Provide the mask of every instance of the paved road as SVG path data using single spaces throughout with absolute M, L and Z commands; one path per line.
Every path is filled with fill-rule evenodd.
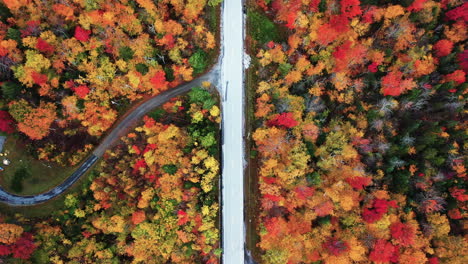
M 62 183 L 49 191 L 41 194 L 30 196 L 21 196 L 9 193 L 0 187 L 0 202 L 13 206 L 32 205 L 39 204 L 51 199 L 61 194 L 75 183 L 105 152 L 108 149 L 121 137 L 127 134 L 128 130 L 134 125 L 147 113 L 156 107 L 164 103 L 174 97 L 182 94 L 190 90 L 192 87 L 199 86 L 205 81 L 214 82 L 218 75 L 218 67 L 215 66 L 211 71 L 199 77 L 192 81 L 160 94 L 146 101 L 137 107 L 122 120 L 113 129 L 93 152 L 93 154 L 85 160 L 75 172 Z
M 221 81 L 222 93 L 224 100 L 222 105 L 223 121 L 223 160 L 222 181 L 223 185 L 222 192 L 222 210 L 223 264 L 244 264 L 244 243 L 245 239 L 244 220 L 244 191 L 243 187 L 244 157 L 243 130 L 244 132 L 243 75 L 243 56 L 244 52 L 243 43 L 243 31 L 244 25 L 243 21 L 242 0 L 224 0 L 222 15 L 222 26 L 221 30 L 222 34 L 221 56 Z

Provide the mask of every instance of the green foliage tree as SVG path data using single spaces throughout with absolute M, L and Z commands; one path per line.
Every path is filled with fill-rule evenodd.
M 218 6 L 223 0 L 208 0 L 208 5 L 214 7 L 214 6 Z
M 10 187 L 14 192 L 18 193 L 22 191 L 23 189 L 23 180 L 28 178 L 31 177 L 31 173 L 27 167 L 23 166 L 22 166 L 15 171 Z
M 275 42 L 279 41 L 280 37 L 279 31 L 274 23 L 266 16 L 258 12 L 254 11 L 248 11 L 248 20 L 250 25 L 251 35 L 255 40 L 262 44 L 266 43 L 270 41 L 275 41 Z
M 134 58 L 134 52 L 130 47 L 124 46 L 119 49 L 119 55 L 123 60 L 128 61 Z
M 10 105 L 9 108 L 9 112 L 12 117 L 18 122 L 24 121 L 23 120 L 25 115 L 31 112 L 31 108 L 29 104 L 26 100 L 22 99 Z
M 190 103 L 198 103 L 203 105 L 203 109 L 207 109 L 205 110 L 211 109 L 212 106 L 216 104 L 216 102 L 209 92 L 199 87 L 194 87 L 188 94 Z
M 147 65 L 142 63 L 138 63 L 135 67 L 138 72 L 144 75 L 146 75 L 146 74 L 149 70 L 148 66 Z
M 171 175 L 174 175 L 176 173 L 178 169 L 176 165 L 172 164 L 165 164 L 167 165 L 163 165 L 163 168 L 162 166 L 163 171 Z
M 195 75 L 196 74 L 198 74 L 204 72 L 207 67 L 208 63 L 207 54 L 202 50 L 198 50 L 189 58 L 189 62 L 192 67 L 193 67 Z
M 16 98 L 20 93 L 22 88 L 20 84 L 15 82 L 5 82 L 1 85 L 2 95 L 7 99 L 12 100 Z
M 215 133 L 213 132 L 211 132 L 206 135 L 202 137 L 201 138 L 201 142 L 202 146 L 207 148 L 212 146 L 217 143 L 216 142 Z

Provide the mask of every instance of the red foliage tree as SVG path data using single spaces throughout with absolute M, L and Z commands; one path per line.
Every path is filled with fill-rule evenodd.
M 133 173 L 137 173 L 138 172 L 140 168 L 144 168 L 148 166 L 147 165 L 144 159 L 143 159 L 136 161 L 136 162 L 133 167 Z
M 287 112 L 289 113 L 284 113 L 277 115 L 272 119 L 268 121 L 267 125 L 271 127 L 272 126 L 277 126 L 281 127 L 290 128 L 294 127 L 298 125 L 298 123 L 293 117 L 291 112 Z
M 277 13 L 277 17 L 279 20 L 287 22 L 286 27 L 290 29 L 294 29 L 295 27 L 295 23 L 297 16 L 299 9 L 300 11 L 301 5 L 302 5 L 301 0 L 291 0 L 287 1 L 281 0 L 274 0 L 272 3 L 272 9 L 276 11 Z
M 436 56 L 441 57 L 449 55 L 452 51 L 454 43 L 446 39 L 443 39 L 434 44 L 433 48 L 435 51 Z
M 14 132 L 15 131 L 14 126 L 14 121 L 10 114 L 6 111 L 0 111 L 0 131 L 2 131 L 9 134 Z
M 334 208 L 334 206 L 332 202 L 330 201 L 326 201 L 314 207 L 313 209 L 317 215 L 317 216 L 321 217 L 326 216 L 332 213 Z
M 6 245 L 0 245 L 0 256 L 6 256 L 11 254 L 12 253 L 10 247 Z
M 131 219 L 133 224 L 137 225 L 138 224 L 144 221 L 145 221 L 146 217 L 145 212 L 141 210 L 137 211 L 136 211 L 132 214 L 132 218 Z
M 80 41 L 85 42 L 89 41 L 90 36 L 91 32 L 91 30 L 86 30 L 82 28 L 79 26 L 78 25 L 75 29 L 75 33 L 74 36 L 76 39 Z
M 141 154 L 141 151 L 138 146 L 134 145 L 133 144 L 132 148 L 138 156 L 139 155 Z
M 382 92 L 384 96 L 390 95 L 391 96 L 398 96 L 401 94 L 406 90 L 410 90 L 415 87 L 414 86 L 412 79 L 403 80 L 403 75 L 401 72 L 397 71 L 392 71 L 382 78 L 381 82 L 382 88 Z
M 466 80 L 465 72 L 461 70 L 457 70 L 453 72 L 453 73 L 445 75 L 445 78 L 446 82 L 454 81 L 455 83 L 459 85 L 464 83 Z
M 468 22 L 468 2 L 465 2 L 464 4 L 456 8 L 451 10 L 446 13 L 446 17 L 450 20 L 457 20 L 462 19 L 463 21 Z
M 341 14 L 347 18 L 352 18 L 354 17 L 362 14 L 362 11 L 360 7 L 360 1 L 358 0 L 342 0 L 340 1 L 341 9 Z
M 286 23 L 287 21 L 286 27 L 290 29 L 294 29 L 295 27 L 295 22 L 297 17 L 297 13 L 295 13 L 291 12 L 287 14 L 287 19 Z
M 349 52 L 351 45 L 352 44 L 351 41 L 346 41 L 346 42 L 336 48 L 332 55 L 337 60 L 343 60 L 347 57 L 347 53 Z
M 389 207 L 397 208 L 399 206 L 397 206 L 395 201 L 389 201 L 381 199 L 374 199 L 373 201 L 372 208 L 364 208 L 362 216 L 364 221 L 368 223 L 373 223 L 381 219 L 383 215 L 387 213 Z
M 464 50 L 464 51 L 460 53 L 457 57 L 460 65 L 462 69 L 465 73 L 466 74 L 468 74 L 468 50 Z
M 261 7 L 264 11 L 268 10 L 268 3 L 265 1 L 258 1 L 257 3 L 259 7 Z
M 466 194 L 466 190 L 465 189 L 461 189 L 456 187 L 453 187 L 449 189 L 451 196 L 452 196 L 457 200 L 461 202 L 463 202 L 468 201 L 468 194 Z
M 346 33 L 349 29 L 349 23 L 348 19 L 344 16 L 340 16 L 334 15 L 336 16 L 332 16 L 329 22 L 322 25 L 318 28 L 318 37 L 317 41 L 319 45 L 325 46 L 337 39 L 340 35 Z
M 349 24 L 347 19 L 345 16 L 341 16 L 335 15 L 337 16 L 332 16 L 329 22 L 331 26 L 336 32 L 341 34 L 347 32 L 349 29 Z
M 272 184 L 277 182 L 277 178 L 273 177 L 262 177 L 263 181 L 268 184 Z
M 346 242 L 334 238 L 330 238 L 321 246 L 331 254 L 335 256 L 338 256 L 346 252 L 350 249 L 348 244 Z
M 311 0 L 309 6 L 310 9 L 314 12 L 318 12 L 319 10 L 319 5 L 321 1 L 322 0 Z
M 33 71 L 31 75 L 32 78 L 35 84 L 40 85 L 42 85 L 46 83 L 48 79 L 47 76 L 48 75 L 38 73 L 34 71 Z
M 403 91 L 401 86 L 400 84 L 402 76 L 402 72 L 391 72 L 382 78 L 382 81 L 383 95 L 387 95 L 396 96 L 400 95 Z
M 365 23 L 369 23 L 369 24 L 374 22 L 374 14 L 376 9 L 375 7 L 371 7 L 367 9 L 362 16 L 362 21 Z
M 281 200 L 281 196 L 274 195 L 270 194 L 264 194 L 264 198 L 274 202 L 277 202 Z
M 372 63 L 369 65 L 368 64 L 368 69 L 370 72 L 374 73 L 378 71 L 378 67 L 377 63 L 374 62 Z
M 304 186 L 300 186 L 300 187 L 295 188 L 295 190 L 297 197 L 302 200 L 305 200 L 310 197 L 314 195 L 315 191 L 315 189 L 311 187 Z
M 16 242 L 15 244 L 11 245 L 11 251 L 13 255 L 14 258 L 18 258 L 26 260 L 30 258 L 31 254 L 33 253 L 37 246 L 33 243 L 33 239 L 32 234 L 25 232 Z
M 362 45 L 356 45 L 353 47 L 351 47 L 352 41 L 347 41 L 340 46 L 338 46 L 332 55 L 335 59 L 335 64 L 334 71 L 337 72 L 341 71 L 345 69 L 350 65 L 358 62 L 365 56 L 366 48 Z
M 147 153 L 148 151 L 153 150 L 157 148 L 157 145 L 155 144 L 147 144 L 144 150 L 143 149 L 143 154 Z
M 167 49 L 171 49 L 174 48 L 175 44 L 175 39 L 172 34 L 167 34 L 160 40 L 160 44 L 165 45 Z
M 183 225 L 189 221 L 190 219 L 186 212 L 182 210 L 180 210 L 177 212 L 178 218 L 179 219 L 177 224 L 179 225 Z
M 323 46 L 325 46 L 334 41 L 341 35 L 346 33 L 349 29 L 349 23 L 348 19 L 344 16 L 332 16 L 329 22 L 324 24 L 319 27 L 317 31 L 318 33 L 317 43 Z
M 144 116 L 143 118 L 144 124 L 146 128 L 150 128 L 154 126 L 156 122 L 154 119 L 148 116 Z
M 372 179 L 368 177 L 349 177 L 351 178 L 346 178 L 346 180 L 344 180 L 354 188 L 358 190 L 361 190 L 372 183 Z
M 76 87 L 75 86 L 74 90 L 77 95 L 78 96 L 83 99 L 84 98 L 85 98 L 87 94 L 88 94 L 90 90 L 88 86 L 84 85 L 81 85 Z
M 415 232 L 414 228 L 406 224 L 404 224 L 400 222 L 395 222 L 397 223 L 393 223 L 390 227 L 391 234 L 393 239 L 395 239 L 400 245 L 405 246 L 409 246 L 413 244 L 415 236 Z
M 448 216 L 452 219 L 459 220 L 457 219 L 462 219 L 463 217 L 458 208 L 455 208 L 448 211 Z
M 391 262 L 395 263 L 398 262 L 398 248 L 393 245 L 389 242 L 383 239 L 380 239 L 375 243 L 373 251 L 371 251 L 369 258 L 372 261 L 379 263 L 386 263 Z
M 285 220 L 281 217 L 272 217 L 264 221 L 264 223 L 265 227 L 268 233 L 268 236 L 273 237 L 277 237 L 283 233 L 288 231 L 287 228 L 287 224 Z
M 40 21 L 28 21 L 26 24 L 26 28 L 21 30 L 20 30 L 22 38 L 33 35 L 34 34 L 38 32 L 39 30 Z
M 44 53 L 49 54 L 53 53 L 55 50 L 54 46 L 51 45 L 41 38 L 38 38 L 36 46 L 36 48 L 40 51 Z
M 154 76 L 150 79 L 150 81 L 153 86 L 155 90 L 163 90 L 167 88 L 168 82 L 166 81 L 165 72 L 161 70 L 157 72 L 156 72 Z
M 423 7 L 424 3 L 428 0 L 415 0 L 411 5 L 407 7 L 407 10 L 411 12 L 414 11 L 416 12 L 422 10 L 424 6 Z

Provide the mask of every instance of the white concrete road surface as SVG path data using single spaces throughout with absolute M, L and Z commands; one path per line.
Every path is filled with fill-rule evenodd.
M 224 99 L 222 104 L 223 122 L 223 144 L 222 148 L 223 154 L 222 187 L 222 216 L 223 260 L 224 264 L 244 264 L 244 243 L 245 239 L 244 222 L 244 190 L 243 186 L 244 158 L 244 143 L 243 139 L 244 123 L 244 109 L 243 98 L 244 94 L 243 83 L 243 57 L 244 51 L 243 30 L 244 26 L 243 13 L 243 0 L 224 0 L 221 19 L 222 21 L 221 32 L 222 32 L 220 84 L 222 88 L 221 95 Z

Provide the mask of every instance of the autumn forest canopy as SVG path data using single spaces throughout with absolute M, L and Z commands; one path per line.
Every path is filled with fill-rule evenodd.
M 255 0 L 248 11 L 248 43 L 253 64 L 248 74 L 249 92 L 253 93 L 251 119 L 252 139 L 251 163 L 258 178 L 258 205 L 256 216 L 257 249 L 253 249 L 259 262 L 268 264 L 319 263 L 467 263 L 466 219 L 468 195 L 466 191 L 466 120 L 465 116 L 467 59 L 468 54 L 466 49 L 468 3 L 456 0 L 431 1 L 427 0 L 404 1 L 352 0 Z
M 68 172 L 83 161 L 122 117 L 141 102 L 194 79 L 207 71 L 217 57 L 218 17 L 220 0 L 166 0 L 152 1 L 142 0 L 80 1 L 2 0 L 0 6 L 0 136 L 6 136 L 5 152 L 12 162 L 0 176 L 1 187 L 14 193 L 27 194 L 44 192 L 30 186 L 53 180 L 44 176 L 38 180 L 35 176 L 44 174 L 44 170 L 56 170 L 57 185 L 71 175 L 62 172 Z M 200 87 L 193 87 L 188 93 L 172 98 L 134 123 L 83 178 L 61 196 L 35 207 L 0 208 L 0 263 L 146 263 L 218 263 L 221 255 L 219 208 L 220 151 L 219 147 L 220 107 L 215 88 L 209 82 L 200 83 Z M 13 175 L 11 187 L 6 172 Z
M 89 1 L 73 0 L 67 1 L 5 0 L 0 5 L 0 58 L 1 108 L 12 116 L 1 123 L 2 131 L 9 132 L 6 122 L 15 123 L 22 139 L 34 146 L 33 154 L 42 160 L 51 161 L 67 166 L 77 164 L 87 154 L 118 118 L 134 102 L 148 96 L 153 96 L 190 80 L 206 70 L 211 57 L 216 53 L 216 6 L 221 1 L 211 0 L 184 1 L 168 0 L 158 1 L 136 0 Z

